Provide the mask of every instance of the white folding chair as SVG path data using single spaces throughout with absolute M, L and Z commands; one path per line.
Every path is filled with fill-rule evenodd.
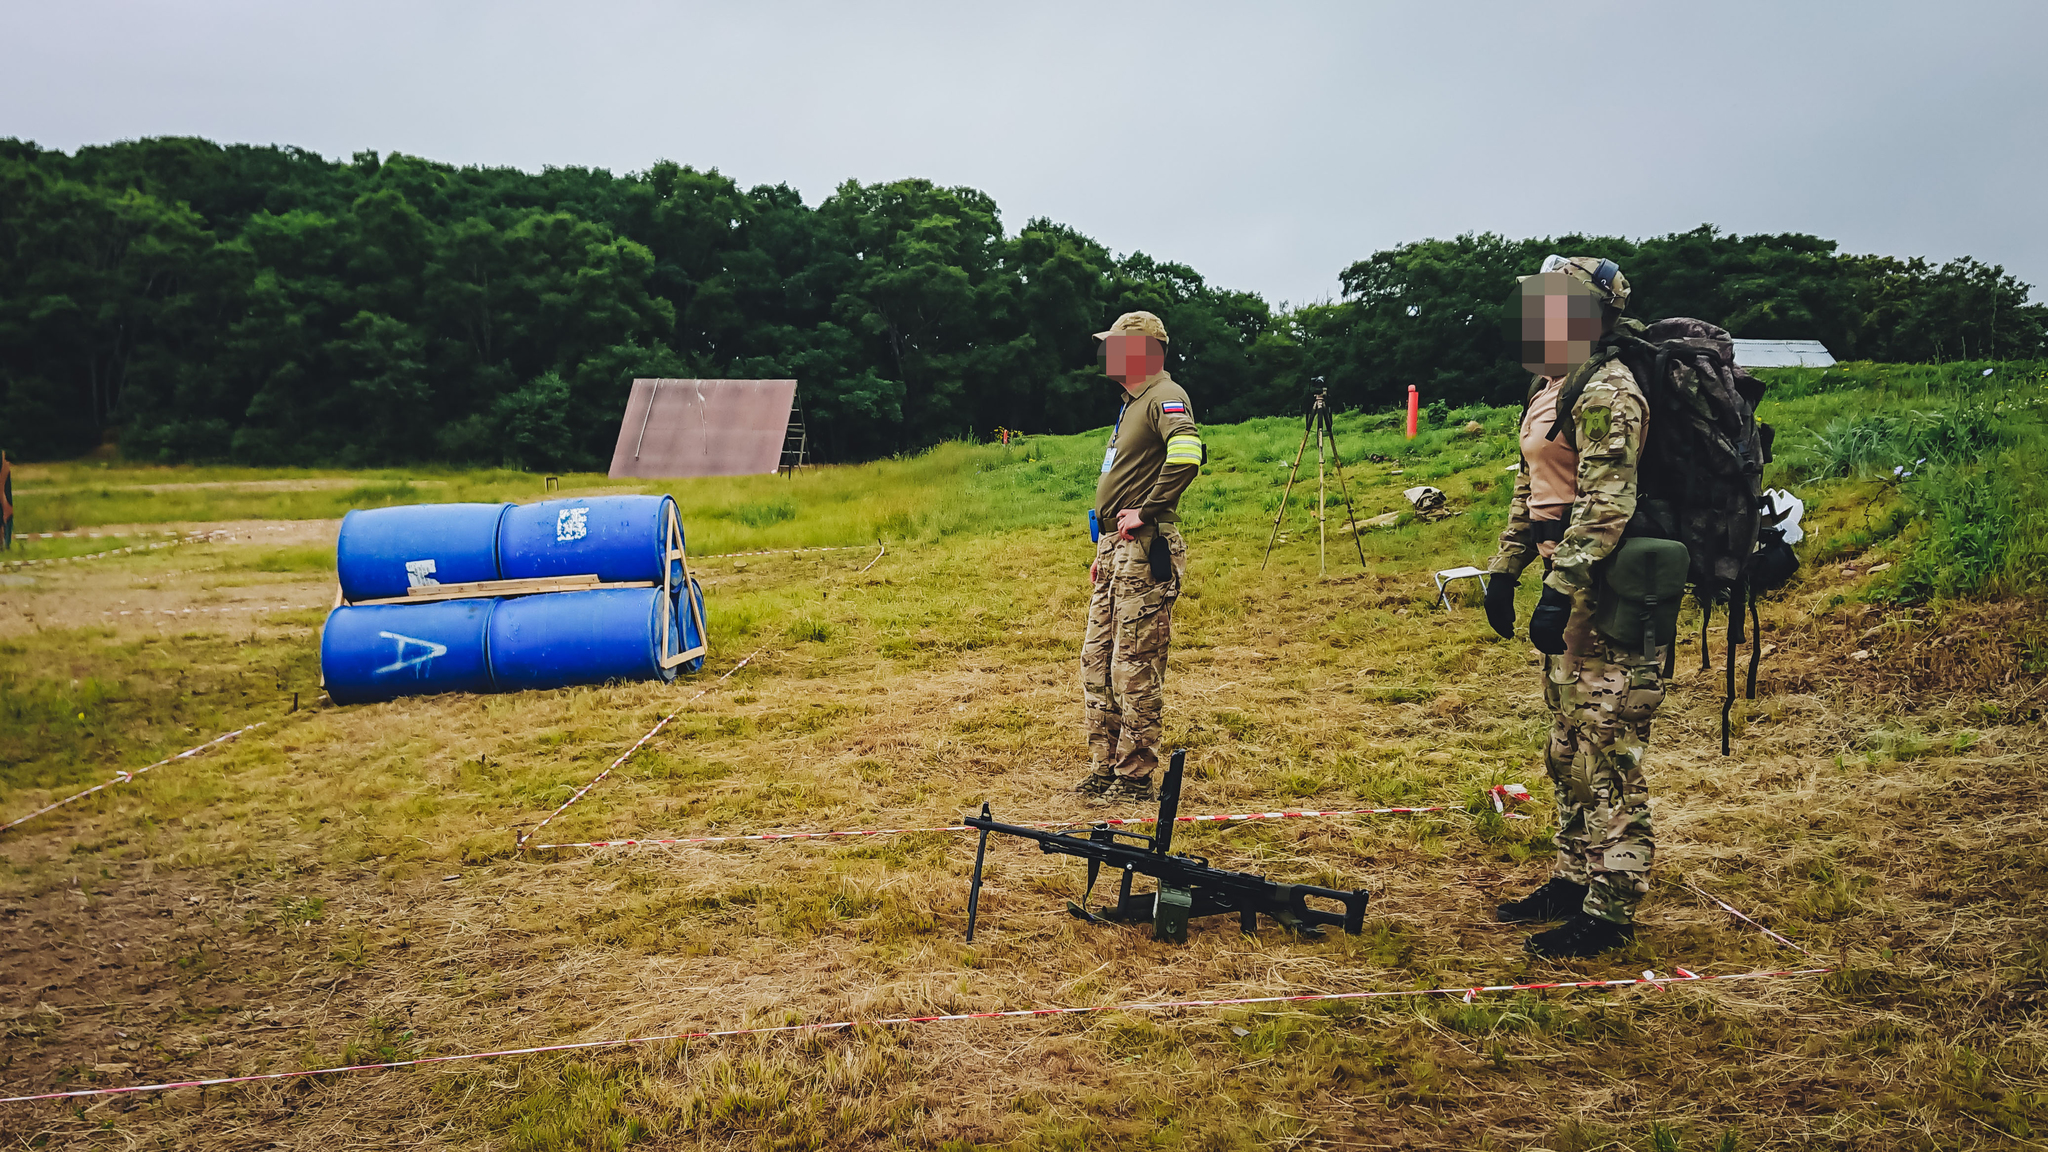
M 1450 610 L 1447 593 L 1448 585 L 1457 580 L 1470 578 L 1479 580 L 1483 590 L 1488 581 L 1488 571 L 1470 565 L 1456 568 L 1438 571 L 1435 575 L 1435 582 L 1438 589 L 1440 603 L 1446 611 Z

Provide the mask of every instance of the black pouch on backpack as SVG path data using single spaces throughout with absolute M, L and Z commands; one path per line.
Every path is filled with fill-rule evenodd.
M 1593 624 L 1598 633 L 1609 642 L 1654 658 L 1657 647 L 1675 642 L 1677 619 L 1688 577 L 1690 557 L 1685 544 L 1672 540 L 1637 537 L 1624 540 L 1605 562 L 1596 598 Z
M 1798 570 L 1799 560 L 1791 545 L 1786 542 L 1784 530 L 1776 528 L 1764 528 L 1759 533 L 1757 548 L 1749 563 L 1748 579 L 1751 590 L 1759 594 L 1777 590 L 1786 584 Z

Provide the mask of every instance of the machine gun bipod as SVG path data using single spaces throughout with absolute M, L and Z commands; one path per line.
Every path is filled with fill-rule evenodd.
M 1349 934 L 1359 934 L 1369 897 L 1365 889 L 1346 891 L 1306 885 L 1276 883 L 1258 875 L 1212 868 L 1205 858 L 1170 853 L 1185 760 L 1185 749 L 1175 751 L 1160 786 L 1160 811 L 1152 835 L 1122 831 L 1102 822 L 1086 830 L 1053 832 L 993 821 L 988 803 L 962 823 L 980 832 L 968 903 L 967 941 L 973 941 L 987 844 L 991 832 L 1034 840 L 1045 853 L 1075 856 L 1088 861 L 1088 884 L 1081 903 L 1068 902 L 1068 911 L 1088 922 L 1152 923 L 1156 940 L 1185 943 L 1188 919 L 1236 912 L 1243 933 L 1255 933 L 1258 914 L 1264 914 L 1303 936 L 1321 936 L 1321 926 L 1340 926 Z M 1104 864 L 1122 872 L 1115 906 L 1098 914 L 1085 907 Z M 1154 893 L 1132 893 L 1133 879 L 1139 874 L 1154 877 L 1159 885 Z M 1342 904 L 1343 912 L 1309 906 L 1309 897 Z

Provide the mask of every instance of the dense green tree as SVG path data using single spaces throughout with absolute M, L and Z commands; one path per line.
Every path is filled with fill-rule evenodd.
M 1746 336 L 1818 337 L 1843 358 L 1907 360 L 2041 356 L 2048 347 L 2048 309 L 2026 302 L 2031 289 L 1992 264 L 1844 255 L 1818 236 L 1724 234 L 1710 226 L 1656 238 L 1463 236 L 1406 243 L 1348 265 L 1339 300 L 1276 315 L 1260 296 L 1211 286 L 1191 267 L 1139 252 L 1122 256 L 1066 226 L 1036 218 L 1012 234 L 985 193 L 918 180 L 845 184 L 814 208 L 786 185 L 743 188 L 721 173 L 664 161 L 627 176 L 573 166 L 531 173 L 364 152 L 342 162 L 297 149 L 162 137 L 59 152 L 0 138 L 0 443 L 23 458 L 79 455 L 114 438 L 134 458 L 281 463 L 509 462 L 544 468 L 603 468 L 632 379 L 640 375 L 796 378 L 816 448 L 825 459 L 858 459 L 1004 428 L 1068 432 L 1108 424 L 1118 401 L 1096 367 L 1093 332 L 1126 309 L 1156 311 L 1172 333 L 1168 363 L 1208 421 L 1296 411 L 1318 378 L 1341 406 L 1398 407 L 1410 383 L 1440 403 L 1518 399 L 1525 382 L 1497 319 L 1510 288 L 1548 252 L 1610 255 L 1630 274 L 1637 316 L 1698 315 Z

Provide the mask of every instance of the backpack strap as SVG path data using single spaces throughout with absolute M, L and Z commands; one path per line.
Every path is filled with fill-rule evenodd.
M 1569 375 L 1559 395 L 1551 427 L 1544 439 L 1553 441 L 1562 433 L 1567 446 L 1577 451 L 1576 432 L 1572 417 L 1573 411 L 1591 378 L 1602 366 L 1620 355 L 1620 346 L 1610 338 L 1602 343 L 1590 357 Z
M 1710 667 L 1710 635 L 1709 631 L 1713 602 L 1711 596 L 1696 588 L 1695 595 L 1701 609 L 1701 628 L 1700 637 L 1701 659 L 1700 671 L 1707 671 Z
M 1745 581 L 1748 591 L 1748 601 L 1750 617 L 1750 637 L 1751 649 L 1747 680 L 1746 699 L 1755 700 L 1758 674 L 1761 657 L 1761 628 L 1757 602 L 1758 598 L 1757 591 L 1753 584 Z
M 1730 755 L 1731 711 L 1736 698 L 1735 649 L 1744 642 L 1743 621 L 1744 601 L 1750 597 L 1747 579 L 1739 579 L 1732 591 L 1727 632 L 1726 675 L 1724 699 L 1722 713 L 1722 755 Z M 1757 649 L 1752 635 L 1752 670 L 1755 665 Z M 1750 599 L 1750 610 L 1754 613 L 1754 601 Z
M 1725 660 L 1726 682 L 1721 721 L 1721 750 L 1723 757 L 1730 754 L 1730 742 L 1731 714 L 1735 696 L 1735 651 L 1741 640 L 1741 609 L 1739 604 L 1733 604 L 1731 608 L 1726 640 L 1727 648 Z

